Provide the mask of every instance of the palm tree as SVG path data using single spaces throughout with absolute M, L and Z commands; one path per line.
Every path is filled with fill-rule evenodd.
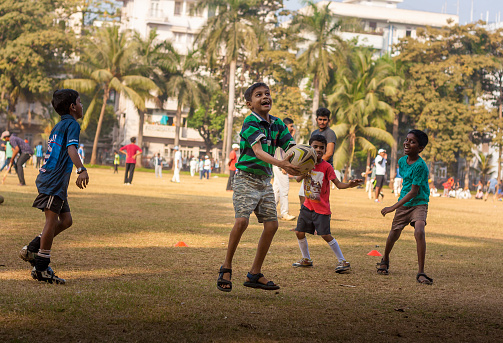
M 175 123 L 175 137 L 174 146 L 179 145 L 181 120 L 181 114 L 184 107 L 187 106 L 194 108 L 200 104 L 203 99 L 208 100 L 207 93 L 208 87 L 212 87 L 212 83 L 209 77 L 203 75 L 199 72 L 199 68 L 201 59 L 199 51 L 188 52 L 187 56 L 183 56 L 173 51 L 173 56 L 176 63 L 176 69 L 172 72 L 166 85 L 166 94 L 177 99 L 177 109 Z
M 394 141 L 393 145 L 391 146 L 390 165 L 390 183 L 394 179 L 396 175 L 397 163 L 398 137 L 399 129 L 400 111 L 396 107 L 397 102 L 399 102 L 401 98 L 403 93 L 403 89 L 406 87 L 405 82 L 405 64 L 399 59 L 394 59 L 387 55 L 381 59 L 382 63 L 387 64 L 389 68 L 389 75 L 397 77 L 399 82 L 397 92 L 395 95 L 390 98 L 392 102 L 395 114 L 394 113 L 393 126 L 392 133 Z
M 196 42 L 207 57 L 207 63 L 209 67 L 214 66 L 217 61 L 223 60 L 225 68 L 229 68 L 228 103 L 228 109 L 225 152 L 226 160 L 225 166 L 227 167 L 228 157 L 231 150 L 232 140 L 234 106 L 235 100 L 235 76 L 238 63 L 243 60 L 248 56 L 255 56 L 258 49 L 258 37 L 257 32 L 261 26 L 256 19 L 259 6 L 261 2 L 257 0 L 200 0 L 196 7 L 196 11 L 201 10 L 206 8 L 217 15 L 210 17 L 196 38 Z
M 321 90 L 324 88 L 329 80 L 331 71 L 335 70 L 340 62 L 344 46 L 343 41 L 338 34 L 341 26 L 339 21 L 335 20 L 329 8 L 330 2 L 320 9 L 313 1 L 307 2 L 308 8 L 307 13 L 299 13 L 294 17 L 292 25 L 293 30 L 306 34 L 311 36 L 310 42 L 306 49 L 299 57 L 299 62 L 304 68 L 313 78 L 313 88 L 314 92 L 313 96 L 312 113 L 311 115 L 313 130 L 316 126 L 316 111 L 319 107 Z
M 381 100 L 385 96 L 396 94 L 398 81 L 396 77 L 388 76 L 387 66 L 372 61 L 372 55 L 370 51 L 361 50 L 356 52 L 347 65 L 338 73 L 338 82 L 333 93 L 329 98 L 330 105 L 337 114 L 337 124 L 331 127 L 338 137 L 343 138 L 335 154 L 335 164 L 339 169 L 345 163 L 347 167 L 345 171 L 344 180 L 346 180 L 353 161 L 355 150 L 357 143 L 364 151 L 373 152 L 377 148 L 366 138 L 373 138 L 391 145 L 394 141 L 393 136 L 385 130 L 386 123 L 392 121 L 394 117 L 394 110 L 389 104 Z
M 478 161 L 478 165 L 475 169 L 479 174 L 483 183 L 484 185 L 487 179 L 487 178 L 494 174 L 493 167 L 491 164 L 493 158 L 493 154 L 488 154 L 478 153 L 477 152 L 476 157 Z
M 155 29 L 150 31 L 148 37 L 144 38 L 137 32 L 134 33 L 133 40 L 135 58 L 137 62 L 137 69 L 141 75 L 147 77 L 153 81 L 160 90 L 160 93 L 153 97 L 158 107 L 162 108 L 164 101 L 167 100 L 166 92 L 161 91 L 166 88 L 166 83 L 170 75 L 176 67 L 174 57 L 174 50 L 170 42 L 166 41 L 157 42 L 158 35 Z M 139 120 L 139 127 L 137 140 L 137 144 L 141 147 L 143 143 L 143 129 L 145 118 L 145 111 L 138 108 Z M 142 167 L 141 158 L 138 162 L 138 166 Z M 147 99 L 150 93 L 144 94 Z
M 64 87 L 73 88 L 92 95 L 92 100 L 85 114 L 81 129 L 86 130 L 91 115 L 93 115 L 98 99 L 102 98 L 102 105 L 92 150 L 91 163 L 96 165 L 97 149 L 106 106 L 112 90 L 129 98 L 139 110 L 144 110 L 146 97 L 150 94 L 149 92 L 159 90 L 153 81 L 146 77 L 139 75 L 139 71 L 135 68 L 132 57 L 133 49 L 131 50 L 127 32 L 120 32 L 117 26 L 101 28 L 95 36 L 88 39 L 79 63 L 76 66 L 75 71 L 83 78 L 70 79 L 63 82 Z

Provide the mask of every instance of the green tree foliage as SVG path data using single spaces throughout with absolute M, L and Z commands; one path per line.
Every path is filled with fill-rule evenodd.
M 182 110 L 185 106 L 194 108 L 200 105 L 202 101 L 207 100 L 209 91 L 212 86 L 211 79 L 198 72 L 201 61 L 201 56 L 198 51 L 190 52 L 185 56 L 179 54 L 173 51 L 175 63 L 175 69 L 171 74 L 166 84 L 166 94 L 177 99 L 177 109 L 175 121 L 176 130 L 175 131 L 175 139 L 174 144 L 179 145 L 181 119 Z
M 42 0 L 38 1 L 24 0 L 5 0 L 0 2 L 0 114 L 6 115 L 8 124 L 17 119 L 14 115 L 16 105 L 19 99 L 23 98 L 29 102 L 50 99 L 56 83 L 55 75 L 60 75 L 64 73 L 65 62 L 72 51 L 74 38 L 73 34 L 58 23 L 59 18 L 56 14 L 56 10 L 61 3 L 57 1 Z
M 133 51 L 127 32 L 119 32 L 119 27 L 105 27 L 99 31 L 96 36 L 88 38 L 85 42 L 85 47 L 81 56 L 81 61 L 76 65 L 75 73 L 83 78 L 68 79 L 63 82 L 64 87 L 74 88 L 91 95 L 92 100 L 85 114 L 82 127 L 85 131 L 91 116 L 95 114 L 95 110 L 99 97 L 102 101 L 92 152 L 91 164 L 96 164 L 98 143 L 107 103 L 112 90 L 129 98 L 138 109 L 145 110 L 145 99 L 152 97 L 150 93 L 159 89 L 152 80 L 141 75 L 136 68 Z
M 349 171 L 351 167 L 357 145 L 364 151 L 376 152 L 376 147 L 367 138 L 372 138 L 385 142 L 391 146 L 394 140 L 391 134 L 386 131 L 386 124 L 394 119 L 394 110 L 384 99 L 397 93 L 397 89 L 400 79 L 395 76 L 390 76 L 389 65 L 383 61 L 372 62 L 372 52 L 367 50 L 356 50 L 354 55 L 348 61 L 348 65 L 341 68 L 338 74 L 338 81 L 333 94 L 329 96 L 329 101 L 333 110 L 337 115 L 337 124 L 331 127 L 341 141 L 334 155 L 335 168 L 339 169 L 346 163 L 344 179 L 347 180 Z
M 399 59 L 408 66 L 406 73 L 409 83 L 400 106 L 401 110 L 414 121 L 417 128 L 424 130 L 429 134 L 430 142 L 422 155 L 430 162 L 441 161 L 448 163 L 456 161 L 457 157 L 470 158 L 473 145 L 471 138 L 477 124 L 475 120 L 474 107 L 482 94 L 481 90 L 485 70 L 494 66 L 494 61 L 491 55 L 494 54 L 494 48 L 491 44 L 487 30 L 474 24 L 462 26 L 453 26 L 440 30 L 430 29 L 419 31 L 417 39 L 407 38 L 398 45 Z
M 203 26 L 200 32 L 196 38 L 197 43 L 206 56 L 207 64 L 210 68 L 223 65 L 225 69 L 229 68 L 228 79 L 228 101 L 227 132 L 225 152 L 225 156 L 229 155 L 231 149 L 234 114 L 235 98 L 235 77 L 238 64 L 244 60 L 249 56 L 255 56 L 258 50 L 259 32 L 262 26 L 258 20 L 260 9 L 260 1 L 256 0 L 200 0 L 195 10 L 201 10 L 205 8 L 216 14 L 208 19 L 207 23 Z
M 304 13 L 299 13 L 292 19 L 292 30 L 310 38 L 304 40 L 307 46 L 299 58 L 302 69 L 313 77 L 313 97 L 311 118 L 312 122 L 312 128 L 316 128 L 316 117 L 315 113 L 319 106 L 321 93 L 328 82 L 332 71 L 336 70 L 339 65 L 345 49 L 345 44 L 338 34 L 341 27 L 339 21 L 335 20 L 329 8 L 330 2 L 320 8 L 316 5 L 314 1 L 307 2 L 308 7 L 308 11 Z
M 187 126 L 196 129 L 204 140 L 207 152 L 211 151 L 213 147 L 221 141 L 226 118 L 226 104 L 227 100 L 222 91 L 214 91 L 210 100 L 210 101 L 203 104 L 189 116 Z

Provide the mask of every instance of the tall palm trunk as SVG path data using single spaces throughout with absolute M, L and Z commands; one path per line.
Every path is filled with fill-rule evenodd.
M 350 138 L 350 144 L 349 148 L 350 152 L 350 156 L 347 165 L 347 167 L 344 174 L 343 182 L 347 182 L 348 180 L 349 173 L 351 169 L 352 163 L 354 157 L 355 145 L 355 141 L 356 137 L 353 133 Z
M 138 135 L 137 144 L 143 151 L 143 128 L 145 115 L 144 111 L 138 109 L 139 117 L 139 122 Z M 139 167 L 143 167 L 142 162 L 142 155 L 140 155 L 140 157 L 137 162 L 137 166 Z
M 174 144 L 175 146 L 179 146 L 180 137 L 181 117 L 182 107 L 182 103 L 179 99 L 178 103 L 175 121 L 175 137 Z
M 466 160 L 465 169 L 465 173 L 464 188 L 469 187 L 470 183 L 469 182 L 469 176 L 470 166 L 470 162 L 467 156 Z
M 365 184 L 366 186 L 369 177 L 368 173 L 370 170 L 371 155 L 370 151 L 371 150 L 367 151 L 367 156 L 366 167 L 365 180 Z
M 395 113 L 395 115 L 393 123 L 393 130 L 392 132 L 394 141 L 391 150 L 390 176 L 390 187 L 396 175 L 397 161 L 397 151 L 398 141 L 399 119 L 399 113 Z
M 497 179 L 499 183 L 502 179 L 501 171 L 502 167 L 501 166 L 503 161 L 502 160 L 502 147 L 501 141 L 499 145 L 498 158 L 498 170 Z M 499 115 L 500 123 L 502 118 L 503 112 L 503 104 L 500 104 L 499 107 Z M 499 128 L 500 130 L 503 128 Z
M 230 64 L 229 81 L 229 95 L 228 106 L 227 129 L 227 134 L 225 150 L 225 172 L 227 173 L 229 169 L 228 162 L 229 164 L 229 156 L 231 149 L 232 144 L 233 124 L 234 105 L 235 99 L 235 77 L 237 64 L 237 60 L 233 60 Z
M 92 165 L 97 164 L 97 151 L 99 139 L 100 134 L 104 117 L 106 107 L 108 99 L 109 99 L 109 91 L 108 86 L 104 88 L 103 102 L 99 118 L 92 150 L 91 160 L 90 162 Z
M 313 96 L 312 113 L 311 117 L 312 121 L 312 126 L 313 130 L 315 130 L 317 126 L 316 117 L 316 112 L 319 106 L 320 98 L 319 80 L 317 76 L 315 74 L 313 82 L 314 93 Z
M 228 120 L 229 119 L 225 118 L 224 123 L 224 131 L 223 135 L 224 135 L 223 139 L 222 150 L 222 161 L 224 161 L 226 160 L 225 151 L 227 144 L 226 146 L 227 140 L 227 124 Z M 225 171 L 225 165 L 224 168 L 221 170 Z

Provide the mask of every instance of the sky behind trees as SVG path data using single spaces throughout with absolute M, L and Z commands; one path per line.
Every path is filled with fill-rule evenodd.
M 471 12 L 471 6 L 472 0 L 404 0 L 404 2 L 398 5 L 399 8 L 413 10 L 427 11 L 441 13 L 457 14 L 457 7 L 459 1 L 459 6 L 460 24 L 463 25 L 470 22 Z M 483 20 L 486 20 L 487 11 L 489 11 L 489 22 L 495 22 L 497 14 L 501 12 L 501 21 L 503 21 L 503 0 L 473 0 L 473 20 L 476 21 L 480 19 L 482 14 Z M 304 6 L 303 4 L 303 0 L 284 0 L 284 4 L 287 9 L 296 10 Z M 337 2 L 342 2 L 342 0 L 337 0 Z

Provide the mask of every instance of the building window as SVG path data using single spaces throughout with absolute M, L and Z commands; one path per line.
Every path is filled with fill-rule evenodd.
M 174 14 L 175 15 L 180 15 L 182 14 L 183 2 L 179 1 L 175 1 Z
M 194 11 L 196 6 L 196 3 L 194 2 L 187 2 L 187 13 L 185 13 L 189 16 L 201 17 L 202 16 L 202 12 L 201 9 L 199 9 L 196 11 Z
M 369 22 L 369 29 L 371 32 L 375 32 L 377 27 L 377 23 L 375 22 L 371 22 L 373 21 Z
M 412 29 L 409 27 L 407 27 L 406 30 L 406 37 L 411 37 L 412 33 Z
M 159 0 L 151 0 L 151 4 L 150 13 L 151 17 L 156 18 L 160 16 L 159 5 Z
M 185 40 L 186 38 L 186 34 L 184 33 L 175 32 L 174 35 L 174 41 L 177 43 L 186 43 Z

